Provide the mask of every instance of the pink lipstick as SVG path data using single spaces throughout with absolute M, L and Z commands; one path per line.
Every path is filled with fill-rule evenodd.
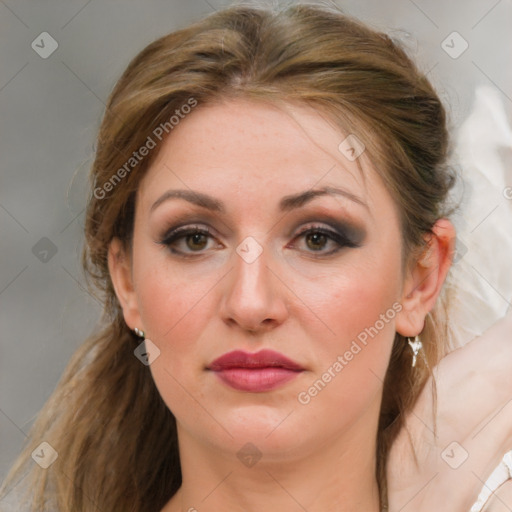
M 251 353 L 237 350 L 225 354 L 215 360 L 209 365 L 208 369 L 214 372 L 224 383 L 237 390 L 252 392 L 261 392 L 273 390 L 291 380 L 305 370 L 301 366 L 278 352 L 267 350 L 262 350 L 256 353 Z

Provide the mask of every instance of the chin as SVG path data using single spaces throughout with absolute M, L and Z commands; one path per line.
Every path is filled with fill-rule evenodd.
M 222 413 L 223 423 L 233 437 L 230 441 L 230 448 L 243 446 L 247 443 L 252 443 L 269 456 L 274 452 L 276 456 L 296 449 L 301 450 L 300 446 L 306 441 L 305 436 L 310 439 L 310 443 L 316 436 L 310 424 L 308 428 L 304 428 L 304 422 L 299 420 L 299 411 L 293 411 L 293 407 L 278 408 L 267 405 L 252 405 L 238 407 L 234 410 Z

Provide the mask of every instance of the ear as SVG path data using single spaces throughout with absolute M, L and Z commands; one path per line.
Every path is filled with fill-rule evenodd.
M 426 249 L 415 262 L 411 264 L 405 279 L 401 299 L 402 309 L 396 317 L 396 329 L 401 335 L 411 337 L 418 335 L 423 329 L 426 315 L 432 310 L 439 295 L 452 262 L 455 249 L 455 230 L 451 222 L 447 219 L 439 219 L 432 228 L 433 234 L 427 235 L 428 245 Z
M 108 263 L 110 276 L 115 290 L 116 295 L 122 308 L 125 321 L 129 328 L 133 330 L 136 326 L 144 331 L 141 321 L 136 294 L 133 284 L 130 255 L 127 253 L 123 245 L 119 239 L 114 238 L 109 245 L 108 256 Z

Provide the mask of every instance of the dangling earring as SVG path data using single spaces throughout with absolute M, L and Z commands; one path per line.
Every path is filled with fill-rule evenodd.
M 419 338 L 419 336 L 416 336 L 413 341 L 409 336 L 407 339 L 408 343 L 410 346 L 413 352 L 412 367 L 415 367 L 418 354 L 423 347 L 423 345 Z
M 144 331 L 141 330 L 136 327 L 134 329 L 135 334 L 140 337 L 143 338 L 145 338 L 145 334 Z

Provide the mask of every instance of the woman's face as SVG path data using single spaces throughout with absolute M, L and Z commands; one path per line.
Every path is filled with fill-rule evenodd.
M 301 457 L 317 451 L 325 442 L 350 441 L 354 451 L 374 440 L 384 378 L 395 333 L 395 323 L 402 296 L 401 237 L 397 208 L 364 152 L 357 158 L 341 144 L 347 136 L 312 109 L 288 104 L 286 112 L 274 106 L 242 100 L 232 100 L 224 104 L 198 107 L 175 127 L 138 189 L 131 265 L 135 306 L 124 310 L 127 324 L 142 329 L 161 352 L 149 367 L 160 394 L 177 420 L 180 442 L 187 439 L 200 445 L 235 453 L 249 442 L 270 459 Z M 176 228 L 199 231 L 195 234 L 172 234 Z M 364 181 L 357 162 L 363 166 Z

